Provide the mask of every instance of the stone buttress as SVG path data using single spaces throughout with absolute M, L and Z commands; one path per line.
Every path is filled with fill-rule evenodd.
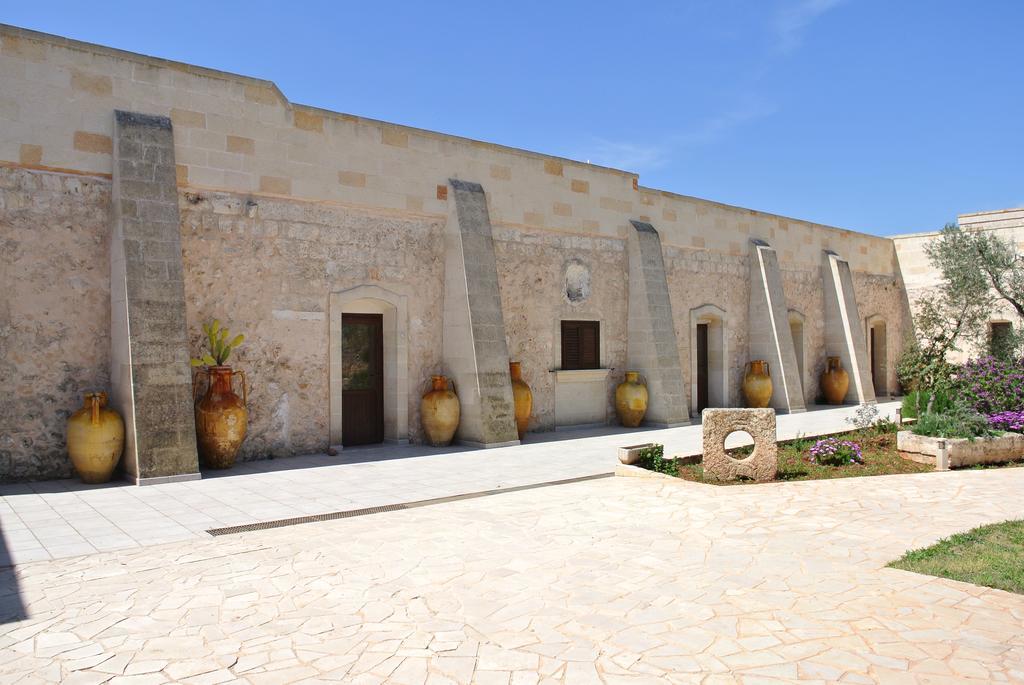
M 443 359 L 446 370 L 453 379 L 461 404 L 461 417 L 456 438 L 461 443 L 490 447 L 518 444 L 507 345 L 489 213 L 485 193 L 480 184 L 450 179 L 449 216 L 445 231 L 445 283 L 443 325 Z
M 126 475 L 140 484 L 199 477 L 186 325 L 182 254 L 172 126 L 169 118 L 116 110 L 113 143 L 113 167 L 111 263 L 111 370 L 112 404 L 125 419 L 126 440 L 123 461 Z

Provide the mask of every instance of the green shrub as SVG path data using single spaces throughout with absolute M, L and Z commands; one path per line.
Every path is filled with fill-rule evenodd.
M 902 418 L 917 418 L 922 414 L 926 413 L 929 401 L 934 393 L 925 390 L 916 390 L 910 392 L 904 396 L 902 403 Z M 945 393 L 941 392 L 935 392 L 932 413 L 944 413 L 953 408 L 953 403 Z
M 664 447 L 660 444 L 655 444 L 640 451 L 636 465 L 649 470 L 673 476 L 679 476 L 677 463 L 672 459 L 664 459 Z
M 970 440 L 979 437 L 998 435 L 999 431 L 994 430 L 985 417 L 969 409 L 962 407 L 955 407 L 943 413 L 932 412 L 923 414 L 912 427 L 913 433 L 924 436 L 947 438 L 966 438 Z

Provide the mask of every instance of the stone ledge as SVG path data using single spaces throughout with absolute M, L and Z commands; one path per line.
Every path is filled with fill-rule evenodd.
M 605 381 L 612 370 L 606 368 L 604 369 L 559 370 L 554 370 L 555 379 L 557 383 L 581 383 Z
M 973 441 L 965 438 L 940 438 L 917 435 L 910 431 L 899 431 L 897 435 L 897 451 L 901 458 L 936 467 L 941 470 L 980 464 L 998 464 L 1024 457 L 1024 435 L 1009 433 L 990 438 L 975 438 Z M 945 455 L 939 455 L 943 442 L 945 447 Z

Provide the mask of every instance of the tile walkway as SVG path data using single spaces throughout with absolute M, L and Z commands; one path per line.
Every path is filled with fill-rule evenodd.
M 770 484 L 725 488 L 675 481 L 611 478 L 342 520 L 33 563 L 0 573 L 0 682 L 86 684 L 224 683 L 480 684 L 773 683 L 1024 683 L 1024 596 L 883 568 L 906 550 L 976 525 L 1024 516 L 1024 468 Z
M 347 450 L 337 457 L 317 455 L 240 464 L 229 471 L 208 473 L 202 480 L 141 487 L 120 483 L 92 487 L 70 480 L 0 486 L 0 527 L 4 539 L 0 551 L 0 566 L 205 537 L 206 529 L 401 503 L 613 472 L 617 447 L 651 441 L 666 444 L 666 454 L 700 454 L 701 434 L 700 425 L 664 430 L 610 428 L 580 432 L 559 432 L 528 435 L 525 445 L 489 450 L 387 446 Z M 847 430 L 855 407 L 821 409 L 778 418 L 779 439 Z M 891 402 L 878 405 L 882 415 L 893 417 L 899 403 Z

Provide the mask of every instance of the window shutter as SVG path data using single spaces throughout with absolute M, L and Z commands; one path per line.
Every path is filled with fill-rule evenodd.
M 587 321 L 563 321 L 561 325 L 562 341 L 562 363 L 561 368 L 565 370 L 592 369 L 600 368 L 599 322 Z

